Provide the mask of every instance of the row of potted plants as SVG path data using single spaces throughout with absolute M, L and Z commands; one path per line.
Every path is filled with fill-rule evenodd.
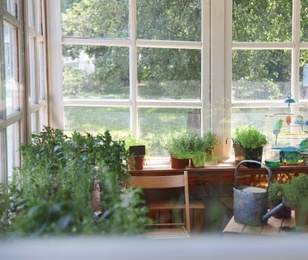
M 206 161 L 212 160 L 212 154 L 215 144 L 217 144 L 217 137 L 215 133 L 211 131 L 207 131 L 202 135 L 196 133 L 178 132 L 167 135 L 163 137 L 162 142 L 165 149 L 169 152 L 171 159 L 171 168 L 185 168 L 189 161 L 191 162 L 191 166 L 196 167 L 203 167 Z
M 206 161 L 210 161 L 212 159 L 212 155 L 214 148 L 218 141 L 216 134 L 212 131 L 208 131 L 201 135 L 197 133 L 185 132 L 174 132 L 163 136 L 161 140 L 161 145 L 169 152 L 171 159 L 171 168 L 185 168 L 189 163 L 194 167 L 203 167 Z M 266 135 L 257 129 L 252 125 L 241 125 L 236 128 L 233 138 L 233 146 L 235 154 L 235 160 L 238 162 L 245 159 L 248 160 L 253 160 L 262 161 L 262 154 L 263 148 L 267 143 Z M 126 148 L 130 150 L 132 166 L 129 168 L 140 170 L 143 168 L 143 162 L 145 154 L 145 149 L 149 150 L 144 140 L 138 140 L 130 135 L 125 140 Z M 259 167 L 259 165 L 248 164 L 247 167 Z

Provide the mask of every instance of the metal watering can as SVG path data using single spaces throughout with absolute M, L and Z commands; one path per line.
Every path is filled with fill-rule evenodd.
M 250 160 L 244 160 L 239 162 L 235 169 L 235 175 L 233 192 L 234 198 L 234 221 L 236 222 L 253 226 L 261 226 L 266 224 L 268 219 L 274 214 L 280 210 L 285 204 L 284 201 L 270 211 L 268 211 L 268 190 L 272 177 L 272 172 L 270 168 L 262 163 L 258 161 Z M 259 164 L 267 170 L 268 176 L 268 183 L 266 189 L 265 188 L 246 186 L 242 186 L 238 187 L 238 174 L 240 166 L 247 163 L 254 163 Z

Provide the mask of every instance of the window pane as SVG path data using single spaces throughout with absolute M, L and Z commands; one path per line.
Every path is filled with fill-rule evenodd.
M 6 112 L 8 116 L 19 110 L 19 85 L 17 79 L 18 78 L 17 73 L 17 45 L 16 32 L 16 28 L 4 24 L 4 59 L 5 81 L 6 107 Z
M 301 15 L 300 26 L 301 32 L 300 30 L 301 36 L 301 41 L 306 42 L 308 42 L 308 1 L 302 0 L 301 1 Z
M 0 131 L 0 182 L 2 182 L 2 184 L 5 180 L 5 170 L 6 166 L 5 157 L 6 159 L 5 153 L 6 155 L 5 146 L 5 133 L 4 131 Z
M 302 50 L 300 53 L 300 81 L 299 79 L 300 85 L 300 94 L 301 99 L 303 99 L 307 100 L 308 98 L 308 50 Z
M 7 153 L 8 171 L 8 175 L 9 181 L 12 176 L 13 171 L 13 167 L 15 167 L 19 166 L 19 150 L 20 142 L 19 123 L 17 122 L 7 127 Z
M 12 0 L 3 0 L 3 8 L 10 13 L 15 17 L 17 18 L 18 2 L 20 1 Z
M 28 25 L 30 27 L 34 27 L 34 4 L 33 0 L 28 0 Z
M 270 100 L 285 99 L 291 88 L 291 51 L 283 50 L 238 50 L 233 52 L 233 59 L 232 63 L 233 69 L 232 96 L 233 100 Z
M 167 49 L 158 49 L 140 48 L 138 51 L 138 97 L 141 99 L 164 99 L 201 100 L 201 52 L 197 50 Z
M 253 1 L 233 0 L 233 41 L 238 42 L 290 42 L 292 37 L 292 0 Z
M 46 94 L 45 90 L 46 84 L 46 69 L 45 62 L 44 47 L 44 43 L 42 42 L 41 41 L 38 45 L 38 60 L 39 74 L 38 72 L 39 80 L 39 87 L 40 101 L 45 100 L 46 98 Z
M 151 146 L 151 156 L 169 156 L 168 152 L 163 148 L 161 142 L 162 136 L 173 132 L 182 131 L 191 131 L 200 132 L 201 126 L 201 109 L 174 108 L 139 108 L 139 126 L 140 137 L 148 141 Z
M 201 0 L 183 1 L 155 0 L 150 1 L 146 0 L 137 0 L 137 37 L 142 39 L 165 40 L 194 41 L 201 41 Z
M 43 8 L 42 3 L 43 5 L 42 0 L 35 0 L 35 6 L 36 14 L 35 12 L 36 24 L 36 28 L 37 32 L 41 33 L 42 35 L 43 33 L 43 27 L 42 14 Z
M 31 113 L 31 132 L 34 133 L 38 133 L 40 132 L 40 128 L 39 130 L 38 125 L 39 121 L 38 112 L 34 112 L 36 113 Z
M 62 34 L 70 36 L 96 37 L 115 38 L 128 38 L 128 0 L 121 0 L 113 1 L 107 0 L 85 1 L 78 1 L 62 0 Z
M 78 131 L 83 131 L 93 133 L 103 132 L 109 130 L 114 138 L 122 137 L 127 135 L 129 133 L 130 115 L 128 108 L 111 108 L 89 107 L 64 107 L 64 127 L 67 132 Z
M 30 80 L 31 98 L 31 103 L 33 104 L 37 104 L 38 102 L 38 97 L 36 81 L 36 76 L 35 61 L 36 63 L 35 56 L 36 58 L 35 51 L 35 40 L 33 37 L 29 37 L 29 58 L 30 76 Z
M 71 46 L 63 46 L 63 95 L 67 98 L 94 98 L 117 99 L 125 99 L 129 98 L 129 57 L 128 48 L 110 47 Z

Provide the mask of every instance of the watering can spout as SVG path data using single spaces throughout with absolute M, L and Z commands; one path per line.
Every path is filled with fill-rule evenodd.
M 272 209 L 262 216 L 262 221 L 265 222 L 273 215 L 279 211 L 285 206 L 287 206 L 283 198 L 282 202 Z

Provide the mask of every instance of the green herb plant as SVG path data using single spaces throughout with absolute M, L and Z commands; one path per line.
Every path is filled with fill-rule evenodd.
M 46 126 L 40 134 L 33 134 L 31 144 L 21 146 L 20 150 L 23 162 L 22 167 L 14 169 L 13 180 L 6 186 L 0 185 L 0 220 L 1 226 L 0 231 L 2 236 L 37 236 L 79 234 L 125 234 L 140 233 L 144 231 L 145 227 L 150 221 L 147 215 L 147 207 L 140 207 L 143 203 L 141 190 L 123 189 L 129 180 L 128 169 L 128 152 L 125 148 L 124 141 L 114 141 L 108 131 L 103 134 L 94 135 L 87 133 L 74 132 L 70 138 L 61 131 Z M 93 192 L 98 186 L 100 193 L 100 200 L 101 216 L 97 224 L 94 220 L 94 211 L 92 203 Z
M 234 143 L 241 145 L 244 148 L 258 148 L 263 147 L 268 143 L 266 137 L 267 136 L 257 129 L 252 125 L 242 125 L 236 127 L 235 132 L 233 139 Z

